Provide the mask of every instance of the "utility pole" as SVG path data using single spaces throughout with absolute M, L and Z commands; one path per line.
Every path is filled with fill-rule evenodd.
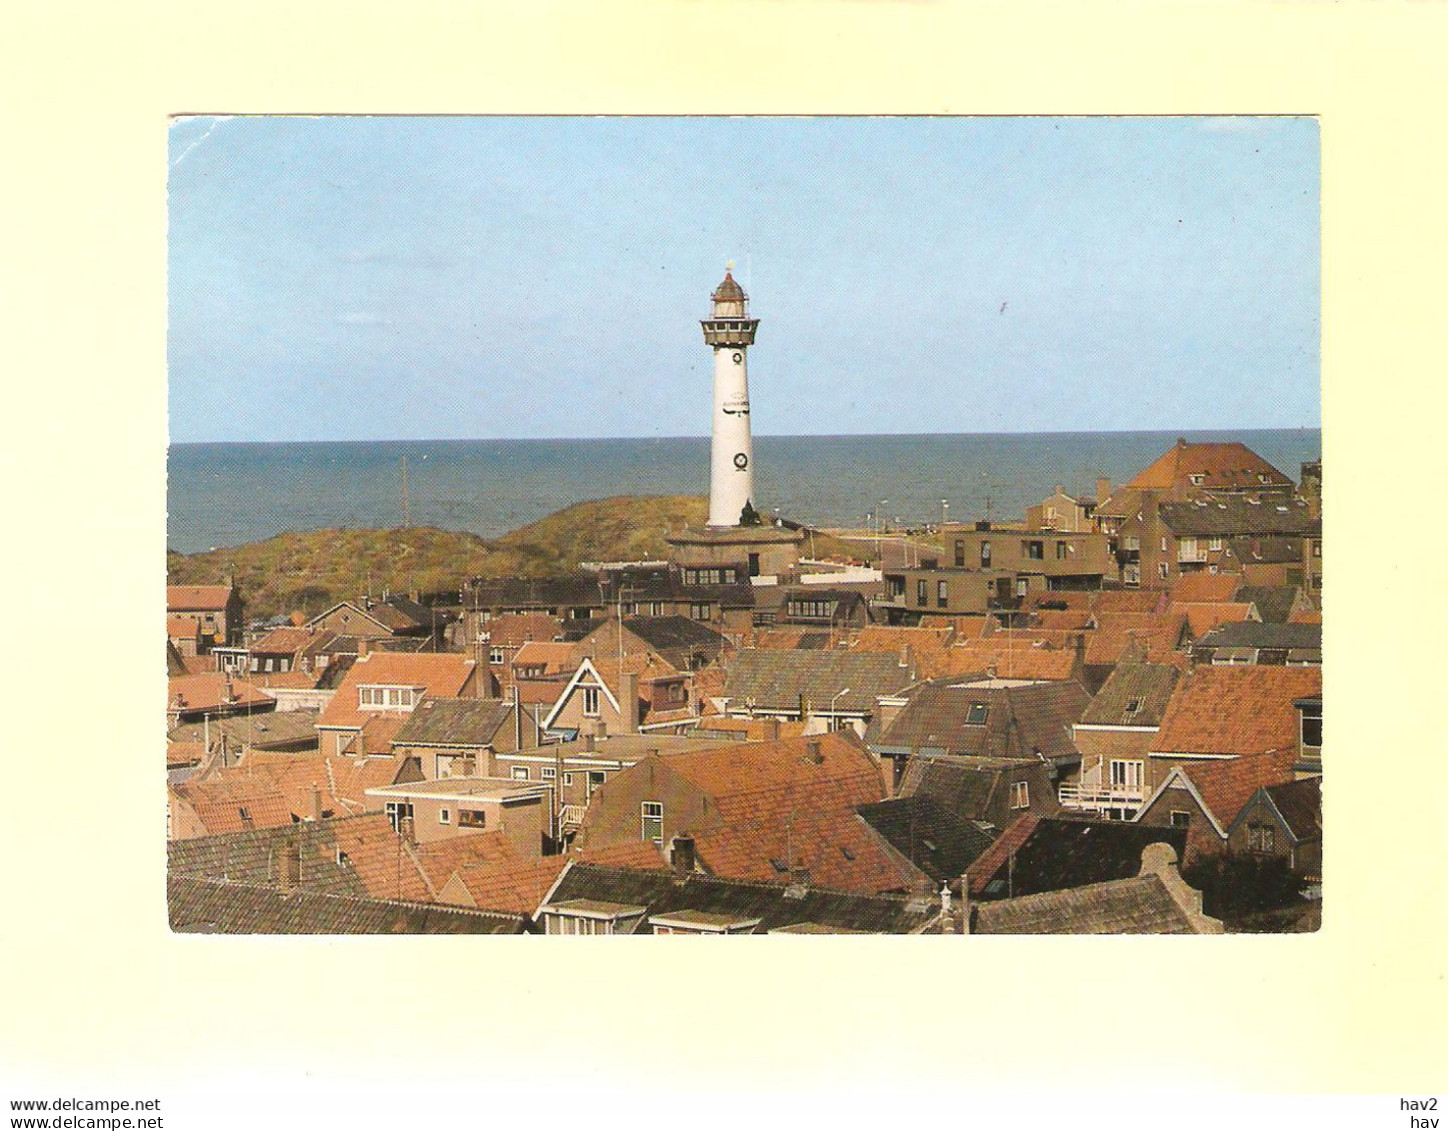
M 405 454 L 401 458 L 401 496 L 403 520 L 402 524 L 404 528 L 410 527 L 410 510 L 407 479 L 407 458 Z

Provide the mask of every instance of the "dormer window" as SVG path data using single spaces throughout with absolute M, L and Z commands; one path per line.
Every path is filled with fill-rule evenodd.
M 426 687 L 414 686 L 374 685 L 360 685 L 358 691 L 360 709 L 387 709 L 412 710 L 426 691 Z
M 971 704 L 967 712 L 965 723 L 971 725 L 985 725 L 988 714 L 988 704 L 976 702 Z
M 1196 486 L 1200 486 L 1204 483 L 1205 475 L 1201 473 L 1198 473 L 1189 475 L 1189 479 L 1192 485 Z

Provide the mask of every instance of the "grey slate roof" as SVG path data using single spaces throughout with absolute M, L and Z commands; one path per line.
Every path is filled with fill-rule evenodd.
M 796 711 L 802 694 L 814 711 L 830 711 L 832 699 L 837 712 L 873 712 L 877 696 L 898 694 L 912 683 L 908 669 L 902 668 L 894 654 L 829 651 L 742 649 L 733 658 L 726 671 L 724 695 L 730 698 L 730 707 L 751 705 L 763 710 Z
M 1073 680 L 1000 687 L 970 687 L 958 678 L 951 677 L 920 685 L 878 741 L 881 748 L 906 751 L 941 751 L 954 754 L 999 757 L 1035 757 L 1037 752 L 1056 763 L 1080 759 L 1071 737 L 1071 726 L 1080 719 L 1092 697 L 1081 684 Z M 983 723 L 969 722 L 978 706 L 985 707 Z
M 981 904 L 975 910 L 973 932 L 983 934 L 1194 934 L 1191 922 L 1156 875 L 1143 875 L 1070 889 Z
M 987 815 L 1004 789 L 1003 780 L 1006 771 L 1024 764 L 1025 760 L 952 756 L 938 757 L 913 755 L 908 758 L 899 788 L 900 796 L 929 795 L 942 807 L 967 820 L 979 819 Z
M 716 651 L 727 643 L 726 638 L 705 624 L 683 616 L 674 615 L 655 617 L 626 617 L 623 622 L 625 628 L 660 652 L 699 647 L 712 649 Z
M 1296 586 L 1279 587 L 1271 586 L 1244 586 L 1239 588 L 1233 600 L 1242 603 L 1250 603 L 1255 607 L 1263 622 L 1272 623 L 1287 623 L 1299 593 Z
M 171 930 L 183 933 L 281 934 L 516 934 L 525 930 L 526 917 L 434 905 L 375 900 L 307 891 L 286 892 L 264 886 L 172 875 L 167 880 L 168 913 Z
M 478 747 L 490 744 L 498 731 L 510 717 L 512 702 L 498 699 L 439 698 L 427 697 L 420 702 L 393 738 L 394 743 L 407 745 Z
M 1009 892 L 1022 896 L 1135 877 L 1141 872 L 1143 850 L 1152 842 L 1170 843 L 1180 860 L 1185 851 L 1186 829 L 1132 823 L 1061 818 L 1040 818 L 1009 859 L 1002 860 L 989 878 L 971 873 L 972 887 L 980 889 L 986 898 L 1003 897 Z
M 1245 537 L 1229 539 L 1228 547 L 1235 558 L 1244 564 L 1300 564 L 1304 559 L 1304 546 L 1302 537 Z
M 1292 782 L 1265 787 L 1265 791 L 1287 824 L 1289 830 L 1299 842 L 1319 839 L 1322 833 L 1321 792 L 1321 778 L 1312 777 Z
M 1143 663 L 1134 664 L 1126 663 L 1116 667 L 1082 714 L 1080 723 L 1101 726 L 1133 726 L 1154 727 L 1159 726 L 1168 702 L 1180 676 L 1179 670 L 1171 665 Z
M 1322 649 L 1322 624 L 1271 623 L 1243 621 L 1226 623 L 1204 634 L 1196 643 L 1196 648 L 1310 649 Z
M 250 830 L 167 842 L 168 875 L 215 879 L 264 887 L 273 886 L 278 855 L 285 846 L 295 841 L 301 856 L 301 887 L 309 892 L 367 898 L 367 888 L 355 870 L 337 861 L 337 827 L 356 822 L 360 828 L 377 827 L 377 841 L 395 846 L 396 837 L 373 815 Z
M 1239 496 L 1221 496 L 1194 502 L 1170 502 L 1160 504 L 1160 518 L 1175 535 L 1219 537 L 1247 535 L 1305 535 L 1320 536 L 1320 518 L 1314 520 L 1305 501 L 1290 497 L 1266 497 L 1258 504 Z
M 938 902 L 933 898 L 851 893 L 819 888 L 723 879 L 698 873 L 685 875 L 657 872 L 651 873 L 597 865 L 572 864 L 549 901 L 554 904 L 576 899 L 647 907 L 647 912 L 635 933 L 649 933 L 648 917 L 693 912 L 742 920 L 759 920 L 751 934 L 797 926 L 823 928 L 828 932 L 911 933 L 932 924 L 938 912 Z
M 858 813 L 887 843 L 934 881 L 957 881 L 965 871 L 993 843 L 993 835 L 983 823 L 962 818 L 928 794 L 917 794 L 858 807 Z
M 598 575 L 584 572 L 541 578 L 513 578 L 473 579 L 466 596 L 467 603 L 487 608 L 542 608 L 568 606 L 601 606 L 605 601 Z
M 206 724 L 188 723 L 177 727 L 168 734 L 168 740 L 174 742 L 201 742 L 208 733 L 214 744 L 224 735 L 230 747 L 250 743 L 254 748 L 262 750 L 305 743 L 317 744 L 316 722 L 320 712 L 312 709 L 290 711 L 273 711 L 251 716 L 234 716 L 213 720 Z

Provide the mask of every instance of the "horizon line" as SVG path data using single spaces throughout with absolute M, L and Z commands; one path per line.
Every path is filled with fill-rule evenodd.
M 1180 435 L 1215 433 L 1322 432 L 1319 424 L 1264 426 L 1176 427 L 1125 429 L 1060 429 L 1019 431 L 804 433 L 754 433 L 754 439 L 822 439 L 975 437 L 1072 436 L 1166 435 L 1174 432 Z M 277 439 L 168 439 L 167 447 L 177 447 L 226 444 L 239 445 L 332 444 L 425 444 L 558 442 L 591 443 L 625 441 L 711 440 L 710 433 L 687 435 L 535 436 L 423 437 L 381 437 L 359 438 L 323 437 Z

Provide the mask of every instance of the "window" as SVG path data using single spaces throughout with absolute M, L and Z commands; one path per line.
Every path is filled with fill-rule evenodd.
M 656 844 L 662 844 L 663 803 L 654 801 L 643 801 L 641 807 L 641 839 L 645 841 L 651 841 Z
M 1023 556 L 1030 560 L 1044 560 L 1044 542 L 1034 540 L 1022 543 Z
M 385 811 L 390 825 L 394 832 L 401 832 L 402 820 L 414 818 L 413 807 L 410 802 L 396 802 L 388 801 L 385 806 Z
M 973 725 L 985 725 L 988 714 L 988 704 L 976 702 L 971 704 L 967 712 L 965 723 Z
M 1174 828 L 1188 828 L 1190 825 L 1191 815 L 1189 811 L 1179 810 L 1171 810 L 1170 815 L 1170 825 Z
M 583 687 L 582 692 L 582 714 L 587 717 L 597 717 L 599 713 L 599 689 L 595 687 Z
M 1192 485 L 1197 486 L 1201 486 L 1204 482 L 1205 476 L 1204 474 L 1199 473 L 1189 475 L 1189 479 Z
M 458 819 L 457 823 L 459 827 L 482 828 L 486 827 L 486 815 L 484 810 L 460 809 L 458 813 Z
M 917 580 L 917 605 L 924 606 L 928 604 L 928 581 L 922 578 Z
M 989 540 L 983 540 L 980 545 L 980 563 L 982 567 L 990 567 L 992 559 L 992 555 L 991 544 Z
M 1275 850 L 1275 830 L 1271 825 L 1257 824 L 1248 824 L 1248 847 L 1251 852 L 1270 853 Z
M 710 619 L 711 613 L 711 605 L 707 603 L 691 603 L 690 608 L 690 618 L 697 620 L 706 620 Z
M 1213 552 L 1220 552 L 1223 548 L 1223 539 L 1219 537 L 1209 539 L 1209 550 Z
M 451 814 L 449 808 L 440 808 L 438 814 L 438 824 L 445 825 L 451 824 Z
M 1063 560 L 1067 557 L 1068 549 L 1068 543 L 1064 541 L 1056 541 L 1056 560 Z
M 526 766 L 512 766 L 510 773 L 511 780 L 530 780 L 530 769 Z
M 542 780 L 548 781 L 552 780 L 556 780 L 557 772 L 555 767 L 545 767 L 540 767 L 540 773 Z
M 1029 793 L 1028 782 L 1021 781 L 1012 783 L 1011 788 L 1011 810 L 1029 808 Z
M 954 544 L 954 559 L 956 567 L 964 567 L 965 563 L 965 542 L 962 540 L 956 540 Z
M 1158 573 L 1160 578 L 1164 579 L 1168 577 L 1169 567 L 1168 562 L 1158 562 Z
M 1160 541 L 1160 546 L 1161 552 L 1165 553 L 1168 552 L 1168 538 L 1164 535 Z
M 752 552 L 748 554 L 747 561 L 749 576 L 756 577 L 760 575 L 760 554 Z
M 565 787 L 572 787 L 574 776 L 572 772 L 565 772 L 563 776 L 563 782 Z
M 948 604 L 948 583 L 945 579 L 937 582 L 937 606 L 944 609 Z
M 1025 597 L 1028 592 L 1028 581 L 1025 577 L 1016 578 L 1015 587 L 1015 593 L 1017 597 Z
M 1123 540 L 1123 547 L 1128 552 L 1140 552 L 1140 540 L 1139 536 L 1131 536 L 1125 536 Z
M 600 787 L 606 782 L 606 772 L 602 771 L 588 771 L 587 778 L 587 793 L 589 797 Z
M 504 650 L 500 647 L 491 647 L 489 653 L 489 663 L 492 665 L 501 665 L 505 663 L 505 655 Z
M 1320 704 L 1313 706 L 1309 705 L 1302 708 L 1301 721 L 1301 739 L 1303 747 L 1320 748 L 1322 744 L 1322 709 Z
M 1142 761 L 1113 759 L 1110 763 L 1110 782 L 1113 790 L 1139 791 L 1142 785 L 1144 763 Z

